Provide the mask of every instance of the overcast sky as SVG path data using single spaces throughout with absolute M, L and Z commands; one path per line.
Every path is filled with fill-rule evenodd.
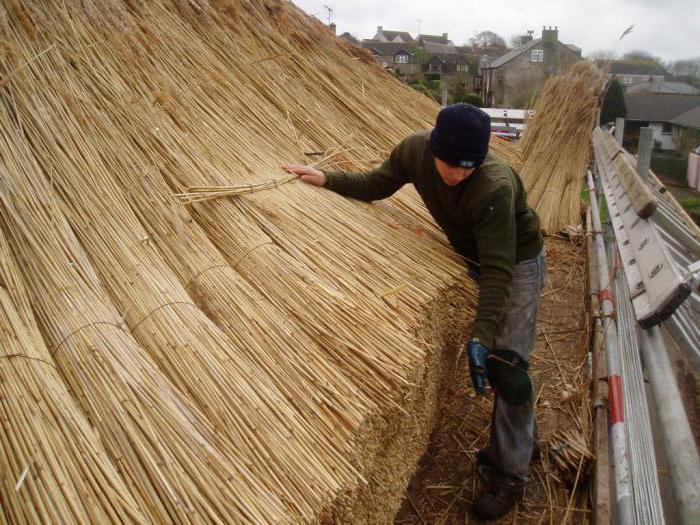
M 389 30 L 405 30 L 415 37 L 418 32 L 426 34 L 440 34 L 447 32 L 450 39 L 457 45 L 465 44 L 477 31 L 490 30 L 502 36 L 508 42 L 512 36 L 534 30 L 535 38 L 540 37 L 542 26 L 558 26 L 560 40 L 567 44 L 573 44 L 583 49 L 584 56 L 589 52 L 603 49 L 614 50 L 617 57 L 631 50 L 645 50 L 667 61 L 700 56 L 700 0 L 593 0 L 583 1 L 561 0 L 495 0 L 478 2 L 461 0 L 292 0 L 303 10 L 327 23 L 328 13 L 324 5 L 334 8 L 330 19 L 337 24 L 338 34 L 347 31 L 360 39 L 373 37 L 379 24 Z M 617 43 L 622 32 L 634 23 L 634 31 Z

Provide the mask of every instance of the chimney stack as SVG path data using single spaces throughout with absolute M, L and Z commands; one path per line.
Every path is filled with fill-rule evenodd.
M 336 33 L 336 24 L 334 23 L 330 23 L 329 26 L 330 29 L 335 36 Z
M 558 41 L 558 26 L 553 26 L 555 27 L 549 26 L 550 27 L 543 26 L 542 33 L 542 40 L 545 42 L 550 42 L 552 43 Z

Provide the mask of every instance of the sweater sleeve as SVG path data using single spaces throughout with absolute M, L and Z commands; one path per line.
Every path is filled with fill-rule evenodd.
M 486 198 L 481 206 L 472 213 L 480 268 L 479 293 L 477 312 L 471 335 L 472 338 L 477 338 L 488 348 L 493 350 L 494 341 L 505 306 L 508 287 L 513 279 L 516 256 L 516 231 L 514 207 L 514 197 L 512 188 L 506 186 L 499 188 Z
M 377 168 L 371 171 L 362 173 L 354 173 L 338 171 L 334 172 L 326 172 L 327 180 L 325 187 L 341 195 L 369 202 L 386 198 L 392 195 L 405 184 L 409 182 L 406 178 L 404 167 L 404 158 L 406 154 L 406 139 L 394 148 L 388 159 L 387 159 Z

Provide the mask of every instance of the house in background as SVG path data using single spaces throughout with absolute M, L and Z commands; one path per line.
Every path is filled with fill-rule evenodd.
M 452 41 L 448 37 L 448 33 L 443 33 L 442 36 L 422 34 L 419 34 L 417 38 L 418 45 L 423 46 L 426 42 L 435 44 L 446 45 L 454 45 Z
M 361 46 L 372 52 L 376 61 L 384 68 L 407 75 L 414 75 L 420 73 L 420 67 L 417 56 L 415 43 L 390 42 L 386 42 L 370 40 L 364 40 Z
M 512 108 L 525 108 L 544 84 L 547 78 L 558 74 L 575 62 L 581 59 L 581 50 L 575 46 L 564 44 L 558 40 L 558 27 L 543 27 L 541 39 L 526 39 L 524 44 L 494 59 L 482 59 L 480 66 L 481 78 L 481 95 L 487 107 Z
M 647 93 L 670 94 L 695 95 L 700 94 L 700 89 L 684 82 L 672 81 L 653 81 L 649 82 L 642 82 L 628 86 L 624 92 L 631 94 L 634 93 Z
M 424 41 L 423 46 L 425 53 L 426 61 L 423 67 L 423 72 L 428 73 L 444 75 L 452 75 L 461 73 L 465 74 L 469 73 L 469 60 L 468 56 L 460 53 L 454 45 L 450 44 L 446 45 Z
M 616 77 L 624 89 L 625 88 L 641 83 L 652 82 L 663 82 L 668 74 L 664 68 L 657 63 L 652 61 L 624 60 L 616 60 L 612 61 L 599 61 L 598 64 L 602 69 L 608 69 L 607 78 Z
M 362 47 L 371 51 L 377 62 L 385 68 L 408 77 L 414 78 L 424 73 L 442 78 L 461 74 L 468 75 L 471 69 L 469 64 L 473 61 L 467 53 L 463 53 L 450 41 L 447 32 L 440 35 L 430 35 L 420 34 L 415 40 L 408 32 L 384 30 L 382 26 L 378 26 L 377 31 L 373 39 L 366 39 L 362 41 Z
M 362 47 L 361 43 L 358 39 L 348 32 L 345 32 L 339 36 L 342 38 L 347 41 L 357 46 Z
M 371 40 L 381 42 L 389 42 L 402 43 L 407 44 L 415 42 L 409 33 L 404 31 L 394 31 L 384 30 L 382 26 L 378 26 L 377 31 L 375 35 Z
M 683 147 L 684 139 L 691 148 L 697 139 L 700 128 L 700 95 L 692 95 L 656 93 L 634 93 L 626 92 L 625 97 L 627 112 L 625 128 L 625 141 L 634 144 L 638 140 L 640 127 L 649 126 L 653 131 L 653 137 L 655 148 L 663 150 L 671 150 L 688 149 Z

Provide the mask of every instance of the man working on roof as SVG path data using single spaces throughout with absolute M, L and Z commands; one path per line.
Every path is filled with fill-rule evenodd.
M 477 461 L 490 486 L 474 501 L 473 510 L 480 518 L 494 519 L 508 512 L 522 496 L 535 443 L 532 387 L 528 372 L 528 362 L 534 343 L 539 294 L 545 275 L 545 257 L 538 216 L 527 204 L 522 182 L 513 169 L 488 151 L 490 120 L 486 113 L 469 104 L 455 104 L 439 112 L 434 130 L 410 135 L 399 144 L 381 166 L 367 173 L 324 172 L 307 166 L 287 165 L 282 168 L 300 176 L 304 182 L 325 187 L 342 195 L 367 201 L 379 200 L 390 196 L 406 183 L 413 183 L 435 221 L 443 229 L 454 249 L 465 258 L 479 286 L 478 308 L 467 349 L 471 379 L 475 390 L 484 394 L 486 377 L 496 393 L 489 445 L 477 453 Z

